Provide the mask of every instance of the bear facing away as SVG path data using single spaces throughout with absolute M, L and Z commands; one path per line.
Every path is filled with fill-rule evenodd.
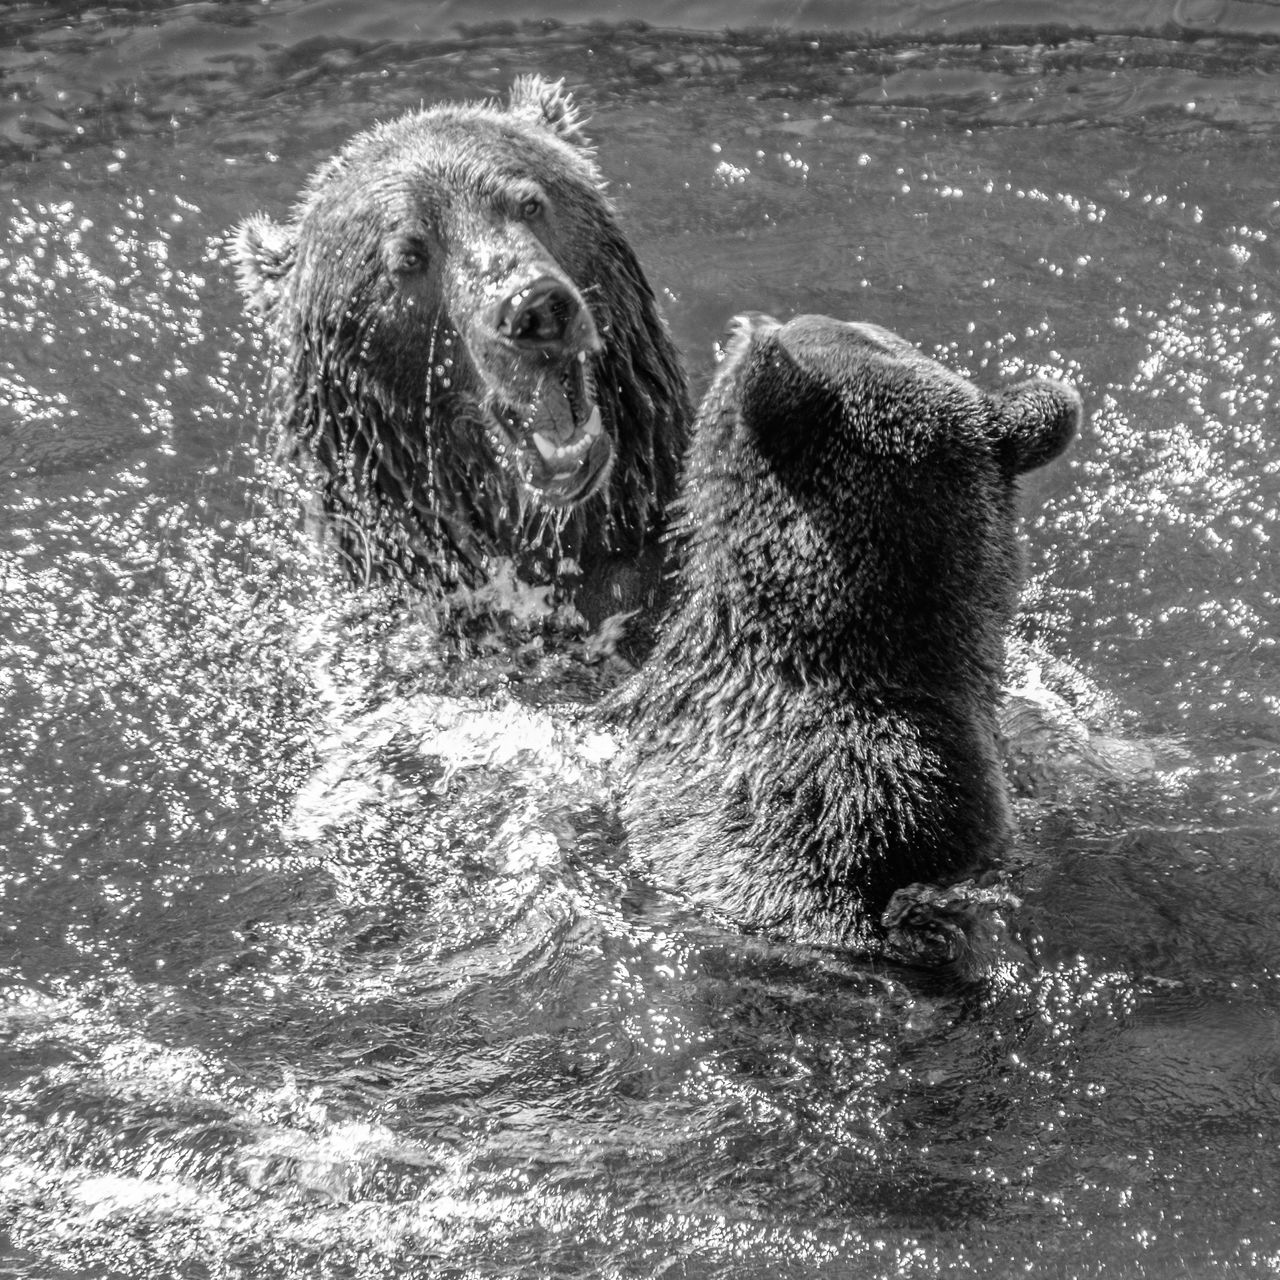
M 633 561 L 652 536 L 674 489 L 691 413 L 680 363 L 642 271 L 612 212 L 573 102 L 562 86 L 529 76 L 515 82 L 506 104 L 443 105 L 416 111 L 360 134 L 318 170 L 286 224 L 255 215 L 241 225 L 230 244 L 241 288 L 283 357 L 281 387 L 284 430 L 314 457 L 333 531 L 357 577 L 402 576 L 428 588 L 483 581 L 495 556 L 510 556 L 533 582 L 553 579 L 560 557 L 575 558 L 586 575 Z
M 876 945 L 885 909 L 895 891 L 922 881 L 954 881 L 996 860 L 1011 837 L 1011 817 L 996 739 L 996 707 L 1004 649 L 1022 574 L 1015 532 L 1015 476 L 1052 459 L 1066 447 L 1081 417 L 1080 397 L 1064 384 L 1035 378 L 989 396 L 885 329 L 808 315 L 786 323 L 753 314 L 738 318 L 724 358 L 700 409 L 673 520 L 679 570 L 674 598 L 650 662 L 620 691 L 613 708 L 630 732 L 631 785 L 624 808 L 633 843 L 661 880 L 755 928 L 846 948 Z

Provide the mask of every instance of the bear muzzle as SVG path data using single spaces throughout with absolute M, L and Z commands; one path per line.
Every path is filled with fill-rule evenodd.
M 518 442 L 523 452 L 525 481 L 538 491 L 543 501 L 556 506 L 572 505 L 585 499 L 603 483 L 612 460 L 613 442 L 604 427 L 600 408 L 595 397 L 594 380 L 586 352 L 581 352 L 557 377 L 547 376 L 535 399 L 532 413 Z
M 613 444 L 596 399 L 594 363 L 604 346 L 592 314 L 576 288 L 562 277 L 545 273 L 511 291 L 494 309 L 493 340 L 482 344 L 476 368 L 495 394 L 495 413 L 516 447 L 520 477 L 549 506 L 572 506 L 594 493 L 605 480 L 613 458 Z

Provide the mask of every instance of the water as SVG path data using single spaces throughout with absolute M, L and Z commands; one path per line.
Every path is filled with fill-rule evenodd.
M 6 1275 L 47 1276 L 1257 1276 L 1280 1271 L 1280 963 L 1274 545 L 1280 487 L 1271 420 L 1276 339 L 1274 7 L 1179 1 L 1116 22 L 1108 6 L 868 6 L 856 40 L 820 8 L 796 5 L 785 31 L 726 38 L 723 9 L 654 17 L 688 29 L 582 26 L 607 6 L 561 6 L 562 24 L 453 26 L 497 14 L 382 4 L 15 5 L 4 14 L 0 272 L 0 683 L 7 703 L 0 747 L 0 1207 Z M 823 311 L 893 327 L 980 380 L 1045 371 L 1077 382 L 1092 416 L 1069 456 L 1026 483 L 1027 628 L 1110 695 L 1109 734 L 1146 763 L 1112 777 L 1066 767 L 1020 783 L 1013 883 L 1022 900 L 1002 964 L 978 986 L 744 937 L 659 894 L 627 864 L 606 738 L 588 707 L 608 674 L 572 639 L 442 641 L 426 613 L 348 592 L 302 528 L 291 480 L 273 470 L 260 416 L 268 365 L 236 298 L 219 239 L 246 212 L 285 210 L 307 172 L 353 131 L 422 100 L 489 93 L 528 70 L 566 76 L 590 101 L 601 163 L 696 380 L 734 310 Z M 1023 24 L 984 45 L 956 29 Z M 1031 27 L 1071 21 L 1096 37 Z

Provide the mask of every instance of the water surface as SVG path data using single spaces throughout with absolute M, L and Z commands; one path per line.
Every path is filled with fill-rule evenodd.
M 1274 7 L 1180 2 L 1109 21 L 1102 6 L 870 6 L 856 37 L 820 8 L 796 6 L 783 29 L 725 36 L 723 8 L 640 28 L 600 5 L 556 10 L 557 23 L 501 23 L 474 9 L 363 4 L 15 5 L 4 17 L 0 270 L 0 668 L 0 1213 L 9 1275 L 72 1276 L 1246 1276 L 1280 1270 L 1280 934 L 1277 900 L 1277 471 L 1272 411 L 1276 335 Z M 746 937 L 659 893 L 627 863 L 607 739 L 589 719 L 597 671 L 574 642 L 474 640 L 461 660 L 425 611 L 349 590 L 302 525 L 294 482 L 274 467 L 261 415 L 269 363 L 235 296 L 220 238 L 246 212 L 284 212 L 309 170 L 355 130 L 425 100 L 483 96 L 528 70 L 565 78 L 582 94 L 620 210 L 699 386 L 735 310 L 820 311 L 892 327 L 982 382 L 1047 372 L 1081 387 L 1091 419 L 1069 455 L 1024 486 L 1029 572 L 1024 629 L 1108 695 L 1108 735 L 1134 745 L 1140 768 L 1021 779 L 1010 940 L 989 980 L 973 984 Z

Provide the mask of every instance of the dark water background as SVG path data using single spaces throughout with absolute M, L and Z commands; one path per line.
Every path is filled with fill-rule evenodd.
M 542 9 L 556 21 L 511 22 L 495 4 L 129 2 L 9 4 L 0 15 L 0 959 L 0 1273 L 7 1277 L 396 1276 L 505 1277 L 1262 1276 L 1280 1273 L 1280 749 L 1276 652 L 1280 469 L 1275 434 L 1280 6 L 1256 3 L 652 6 L 647 28 L 601 2 Z M 1071 455 L 1027 484 L 1028 626 L 1113 696 L 1117 736 L 1162 746 L 1148 769 L 1023 788 L 1009 961 L 977 987 L 742 936 L 657 893 L 627 867 L 606 737 L 590 727 L 572 653 L 480 646 L 464 664 L 442 651 L 429 618 L 346 592 L 273 478 L 260 415 L 268 365 L 235 297 L 219 238 L 249 211 L 283 213 L 307 173 L 353 131 L 424 100 L 489 95 L 528 70 L 567 78 L 589 104 L 602 167 L 696 379 L 734 310 L 821 311 L 890 326 L 983 381 L 1043 370 L 1077 382 L 1092 416 Z

